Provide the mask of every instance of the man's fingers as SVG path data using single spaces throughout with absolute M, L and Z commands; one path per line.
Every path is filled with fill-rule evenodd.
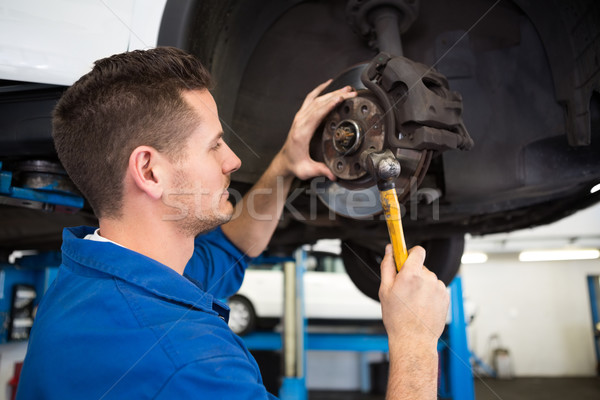
M 416 246 L 409 250 L 407 259 L 403 267 L 399 273 L 408 274 L 419 274 L 425 271 L 430 272 L 423 266 L 426 254 L 425 250 L 421 246 Z M 382 285 L 391 286 L 396 278 L 397 272 L 393 256 L 393 249 L 391 244 L 386 245 L 386 252 L 383 260 L 381 264 L 381 275 Z
M 307 95 L 304 102 L 305 104 L 315 99 L 332 81 L 332 79 L 330 79 L 320 84 Z
M 358 94 L 350 89 L 345 89 L 345 88 L 334 92 L 328 93 L 314 100 L 311 104 L 311 113 L 314 113 L 313 116 L 318 123 L 328 114 L 339 104 L 345 100 L 354 97 Z
M 381 263 L 381 286 L 385 288 L 391 287 L 396 277 L 396 267 L 394 262 L 393 255 L 392 244 L 386 245 L 384 258 Z
M 347 98 L 356 97 L 357 92 L 353 90 L 350 86 L 347 86 L 332 92 L 327 93 L 317 98 L 320 101 L 327 103 L 332 103 L 330 102 L 338 103 L 342 101 Z
M 332 81 L 328 80 L 317 87 L 307 95 L 302 106 L 296 115 L 284 147 L 289 161 L 289 168 L 299 179 L 306 179 L 316 176 L 325 176 L 331 180 L 335 180 L 335 176 L 325 164 L 310 159 L 308 149 L 311 138 L 327 114 L 331 112 L 337 105 L 346 99 L 351 98 L 356 96 L 356 92 L 350 87 L 345 87 L 335 91 L 319 96 L 322 92 Z
M 302 165 L 302 169 L 301 167 L 296 174 L 298 178 L 303 180 L 315 176 L 324 176 L 331 180 L 335 182 L 336 178 L 335 176 L 325 163 L 317 162 L 311 159 Z
M 313 161 L 314 163 L 315 168 L 318 172 L 318 175 L 327 177 L 329 180 L 334 181 L 336 180 L 336 176 L 333 173 L 327 166 L 326 164 L 318 162 Z
M 322 84 L 310 93 L 307 96 L 303 104 L 303 108 L 313 104 L 318 103 L 319 106 L 326 105 L 330 104 L 332 101 L 336 104 L 345 99 L 356 96 L 356 92 L 349 86 L 344 87 L 331 92 L 320 95 L 322 91 L 330 81 L 329 81 Z
M 408 251 L 408 257 L 401 271 L 404 271 L 408 273 L 420 273 L 423 269 L 426 253 L 423 247 L 419 246 L 415 246 Z

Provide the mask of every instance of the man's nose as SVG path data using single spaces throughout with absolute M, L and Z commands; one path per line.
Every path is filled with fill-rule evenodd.
M 227 150 L 226 155 L 223 164 L 223 173 L 228 174 L 233 173 L 241 167 L 241 161 L 226 143 Z

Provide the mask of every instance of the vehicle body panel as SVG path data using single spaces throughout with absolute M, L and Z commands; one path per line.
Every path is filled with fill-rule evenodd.
M 24 1 L 4 1 L 0 15 L 0 78 L 8 80 L 63 85 L 70 85 L 91 69 L 94 61 L 107 56 L 129 50 L 155 47 L 166 0 L 106 0 L 101 2 L 90 0 L 81 0 L 76 2 L 65 0 L 44 1 L 40 0 L 26 0 Z
M 320 266 L 316 266 L 314 259 L 310 268 L 303 273 L 305 317 L 310 320 L 325 320 L 329 321 L 338 320 L 350 321 L 371 320 L 381 320 L 381 307 L 379 303 L 363 294 L 353 283 L 345 272 L 340 256 L 327 256 L 325 262 L 329 265 L 324 269 L 322 260 Z M 244 297 L 250 301 L 258 318 L 281 318 L 283 314 L 283 290 L 284 280 L 282 264 L 271 264 L 250 265 L 246 272 L 243 284 L 236 294 Z

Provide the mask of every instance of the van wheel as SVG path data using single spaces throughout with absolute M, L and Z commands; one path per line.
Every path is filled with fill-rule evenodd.
M 234 333 L 241 336 L 253 331 L 256 325 L 256 315 L 253 307 L 249 300 L 244 297 L 238 295 L 234 295 L 228 299 L 228 306 L 230 307 L 229 326 Z

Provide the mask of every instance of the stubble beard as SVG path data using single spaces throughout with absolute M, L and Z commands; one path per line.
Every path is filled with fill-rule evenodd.
M 217 227 L 230 221 L 233 214 L 233 206 L 228 201 L 228 206 L 229 210 L 226 212 L 211 209 L 209 214 L 198 215 L 194 212 L 189 213 L 185 218 L 178 222 L 177 226 L 177 230 L 184 235 L 187 236 L 195 237 L 203 233 L 209 232 Z
M 177 222 L 177 231 L 185 236 L 194 237 L 212 230 L 219 226 L 228 222 L 232 219 L 233 213 L 233 205 L 228 200 L 225 206 L 222 204 L 221 195 L 214 194 L 213 198 L 209 200 L 209 195 L 196 190 L 191 190 L 192 195 L 183 197 L 182 202 L 186 206 L 188 211 L 186 216 Z M 183 171 L 179 171 L 176 178 L 176 190 L 189 193 L 194 184 L 189 180 Z M 210 207 L 206 210 L 201 210 L 201 205 L 208 201 L 210 202 Z

